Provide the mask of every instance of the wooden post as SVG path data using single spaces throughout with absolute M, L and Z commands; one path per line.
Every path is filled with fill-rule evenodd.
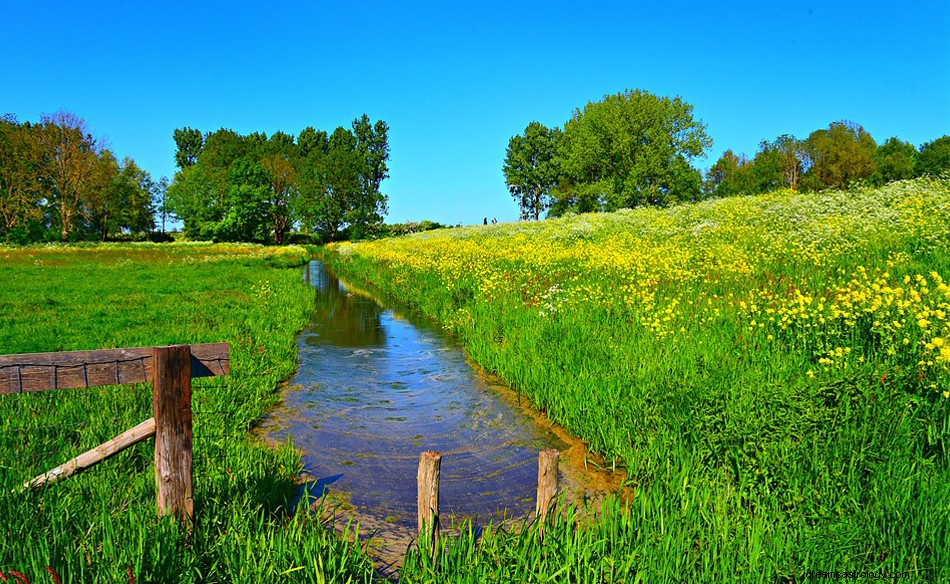
M 557 494 L 558 484 L 558 465 L 559 451 L 551 449 L 540 452 L 539 457 L 538 490 L 537 489 L 536 511 L 540 532 L 543 540 L 543 530 L 550 507 Z
M 155 474 L 158 515 L 174 514 L 181 520 L 190 523 L 193 517 L 192 458 L 191 355 L 189 345 L 155 347 L 153 354 L 153 408 L 155 423 Z
M 439 486 L 441 459 L 442 455 L 435 451 L 423 451 L 420 456 L 417 478 L 418 492 L 418 517 L 419 541 L 426 537 L 431 546 L 431 552 L 434 558 L 439 532 Z

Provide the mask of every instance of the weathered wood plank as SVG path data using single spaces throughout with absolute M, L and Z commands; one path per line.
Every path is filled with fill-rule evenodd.
M 420 542 L 425 538 L 429 543 L 434 557 L 439 535 L 439 486 L 441 461 L 442 455 L 435 451 L 423 451 L 420 456 L 417 477 L 417 506 L 419 538 Z
M 151 381 L 153 374 L 153 347 L 114 349 L 9 355 L 0 356 L 0 394 L 92 387 Z M 205 377 L 229 374 L 229 347 L 227 343 L 191 344 L 191 377 Z
M 114 438 L 29 481 L 23 485 L 21 489 L 35 488 L 70 476 L 94 465 L 125 449 L 155 435 L 155 418 L 149 419 L 120 434 Z
M 544 528 L 551 505 L 557 495 L 558 485 L 558 466 L 559 452 L 553 449 L 541 451 L 539 455 L 539 466 L 536 511 L 540 534 L 543 540 Z
M 173 514 L 181 520 L 190 523 L 193 517 L 194 504 L 193 499 L 192 466 L 193 452 L 191 394 L 191 370 L 190 349 L 188 345 L 166 347 L 153 348 L 154 373 L 153 380 L 153 410 L 155 422 L 155 475 L 158 511 L 159 515 Z

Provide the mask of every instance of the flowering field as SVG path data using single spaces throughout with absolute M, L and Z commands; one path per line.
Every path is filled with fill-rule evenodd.
M 329 260 L 344 275 L 370 284 L 393 299 L 414 305 L 459 335 L 473 359 L 497 373 L 554 419 L 585 439 L 613 465 L 625 469 L 635 494 L 630 511 L 616 520 L 624 535 L 602 559 L 588 558 L 590 571 L 620 560 L 648 581 L 692 579 L 728 580 L 741 572 L 750 582 L 800 578 L 808 570 L 881 569 L 912 572 L 914 578 L 950 578 L 950 474 L 947 457 L 950 417 L 950 181 L 922 178 L 878 188 L 816 194 L 783 192 L 660 209 L 644 209 L 537 222 L 433 231 L 395 239 L 330 247 Z

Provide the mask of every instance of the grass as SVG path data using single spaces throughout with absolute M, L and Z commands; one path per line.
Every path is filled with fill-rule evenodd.
M 816 571 L 900 572 L 909 581 L 950 581 L 950 299 L 950 182 L 920 178 L 879 188 L 803 195 L 790 191 L 662 209 L 646 209 L 541 222 L 442 230 L 376 242 L 330 245 L 326 257 L 341 275 L 422 310 L 459 336 L 473 359 L 500 376 L 559 423 L 586 440 L 611 463 L 625 470 L 634 495 L 628 506 L 612 502 L 591 525 L 563 518 L 542 546 L 528 532 L 497 532 L 445 542 L 439 565 L 427 563 L 425 553 L 409 553 L 402 576 L 406 582 L 611 581 L 676 582 L 800 582 Z
M 310 257 L 304 249 L 193 244 L 159 245 L 115 245 L 0 249 L 0 354 L 227 341 L 231 347 L 231 376 L 193 381 L 195 528 L 186 533 L 173 520 L 156 518 L 152 442 L 144 442 L 79 475 L 32 492 L 19 492 L 17 485 L 151 417 L 151 391 L 144 385 L 0 396 L 0 572 L 20 571 L 36 582 L 53 581 L 45 566 L 49 566 L 66 582 L 142 582 L 371 582 L 373 565 L 352 542 L 353 532 L 341 539 L 328 532 L 317 517 L 293 508 L 300 460 L 290 445 L 274 449 L 259 443 L 247 433 L 267 408 L 277 402 L 276 384 L 294 372 L 296 361 L 295 335 L 308 320 L 314 292 L 302 282 L 298 267 Z

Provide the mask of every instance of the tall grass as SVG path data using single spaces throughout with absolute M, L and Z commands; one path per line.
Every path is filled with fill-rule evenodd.
M 0 396 L 0 572 L 19 571 L 37 582 L 52 581 L 45 568 L 49 566 L 66 582 L 129 582 L 129 574 L 139 582 L 371 582 L 373 567 L 357 546 L 328 532 L 306 509 L 293 510 L 300 460 L 289 444 L 273 450 L 249 437 L 248 430 L 278 398 L 274 387 L 293 372 L 296 362 L 295 335 L 307 321 L 314 294 L 302 281 L 298 267 L 310 257 L 302 248 L 190 245 L 118 245 L 0 249 L 0 354 L 227 341 L 231 351 L 231 375 L 193 381 L 195 527 L 187 532 L 170 519 L 156 518 L 152 442 L 147 440 L 84 473 L 35 491 L 20 492 L 23 482 L 151 417 L 151 390 L 143 385 Z
M 913 580 L 950 580 L 950 398 L 950 182 L 922 179 L 871 189 L 803 195 L 785 192 L 663 209 L 577 216 L 546 222 L 444 230 L 377 242 L 331 245 L 328 258 L 335 270 L 434 316 L 463 340 L 469 353 L 627 473 L 634 496 L 628 508 L 614 504 L 592 525 L 561 524 L 543 547 L 524 535 L 491 532 L 476 545 L 472 538 L 446 543 L 445 561 L 477 576 L 453 575 L 411 554 L 402 575 L 406 581 L 803 581 L 811 571 L 901 572 Z

